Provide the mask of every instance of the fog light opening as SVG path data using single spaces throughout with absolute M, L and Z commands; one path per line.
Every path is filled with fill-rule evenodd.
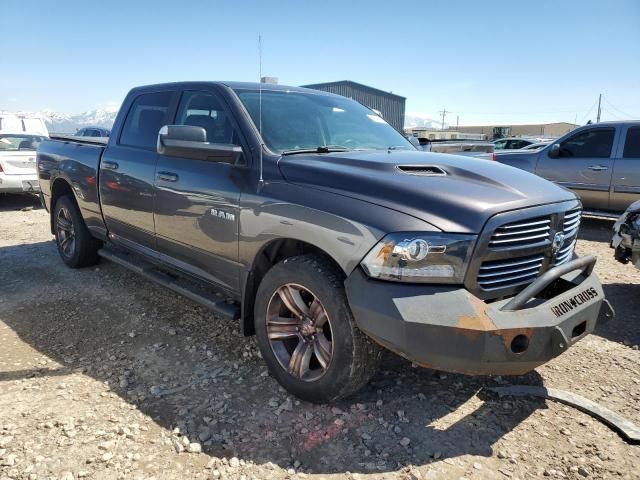
M 529 343 L 529 338 L 526 336 L 521 334 L 514 337 L 512 341 L 510 346 L 511 350 L 514 354 L 520 354 L 526 351 L 528 347 Z
M 585 333 L 586 329 L 586 321 L 584 321 L 574 327 L 572 331 L 572 338 L 575 338 L 580 336 Z

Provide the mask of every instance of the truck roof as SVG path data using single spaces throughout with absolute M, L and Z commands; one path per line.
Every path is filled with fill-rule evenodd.
M 175 82 L 145 85 L 133 88 L 132 91 L 145 90 L 151 90 L 161 88 L 191 88 L 206 85 L 223 85 L 233 89 L 258 89 L 260 88 L 264 91 L 293 91 L 333 96 L 334 94 L 302 87 L 291 86 L 276 84 L 252 82 L 226 81 L 183 81 L 181 82 Z

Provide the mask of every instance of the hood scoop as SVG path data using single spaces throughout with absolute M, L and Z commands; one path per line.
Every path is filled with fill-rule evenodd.
M 439 167 L 435 166 L 423 165 L 399 165 L 395 167 L 401 171 L 407 174 L 421 176 L 444 176 L 447 174 L 444 170 Z

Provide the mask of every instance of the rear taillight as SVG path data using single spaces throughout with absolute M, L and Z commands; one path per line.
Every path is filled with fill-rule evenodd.
M 0 173 L 2 173 L 3 172 L 2 163 L 0 163 Z
M 496 161 L 496 156 L 495 151 L 492 155 L 492 160 L 495 161 Z

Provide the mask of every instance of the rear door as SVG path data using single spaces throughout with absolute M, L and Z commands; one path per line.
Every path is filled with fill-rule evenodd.
M 155 222 L 158 249 L 164 260 L 183 270 L 217 284 L 233 292 L 239 292 L 240 266 L 238 262 L 239 198 L 248 174 L 244 158 L 236 165 L 204 160 L 198 160 L 159 155 L 156 173 L 156 193 Z M 180 125 L 192 125 L 204 128 L 210 143 L 243 145 L 236 123 L 223 99 L 213 91 L 185 91 L 182 96 L 174 123 Z
M 541 152 L 536 171 L 538 175 L 571 189 L 579 195 L 585 208 L 592 210 L 609 210 L 609 194 L 613 165 L 612 159 L 614 142 L 616 137 L 616 129 L 611 126 L 594 126 L 580 131 L 562 140 L 560 144 L 560 158 L 550 158 L 548 154 L 551 148 Z
M 613 186 L 610 207 L 612 211 L 622 212 L 632 203 L 640 199 L 640 126 L 628 126 L 623 128 L 620 134 L 620 145 L 615 156 L 614 163 L 614 169 L 612 179 Z
M 109 232 L 118 236 L 120 241 L 140 250 L 155 249 L 155 231 L 153 214 L 155 169 L 157 160 L 156 145 L 158 133 L 161 127 L 168 123 L 177 98 L 177 91 L 142 92 L 132 102 L 123 125 L 119 138 L 111 140 L 100 162 L 99 188 L 104 219 Z

